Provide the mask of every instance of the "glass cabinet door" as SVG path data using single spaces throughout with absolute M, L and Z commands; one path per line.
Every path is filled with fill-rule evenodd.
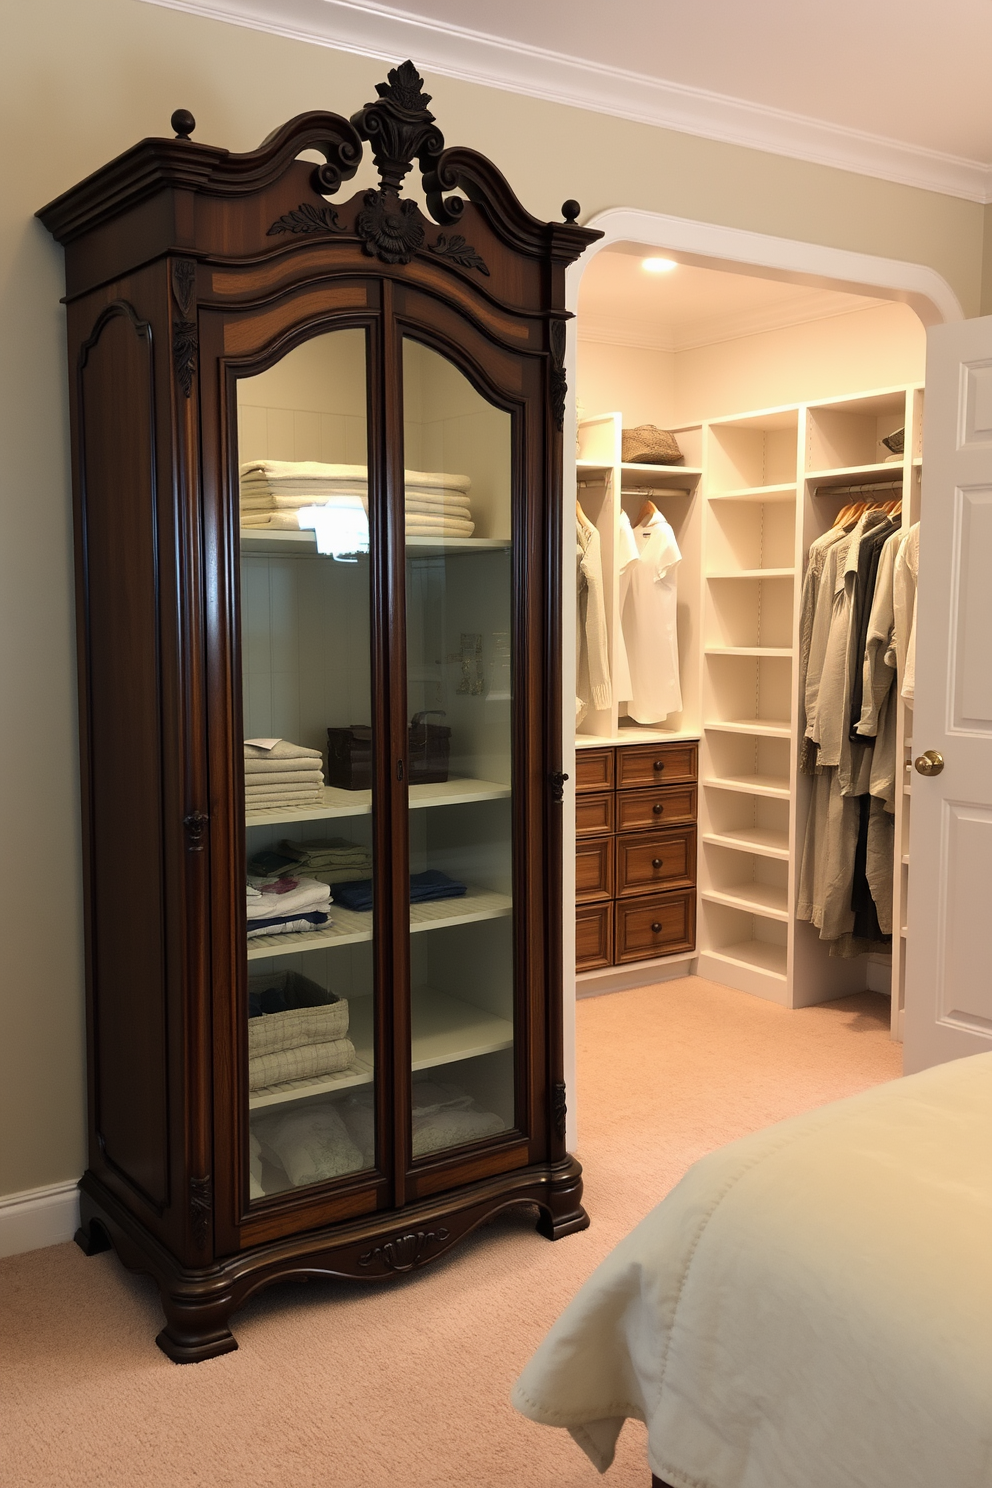
M 251 1199 L 346 1177 L 376 1166 L 373 969 L 370 546 L 367 453 L 366 332 L 359 328 L 322 333 L 291 351 L 268 371 L 238 381 L 242 653 L 246 812 L 247 1004 L 242 1010 L 247 1030 Z
M 512 854 L 512 668 L 511 415 L 489 404 L 451 361 L 408 337 L 404 342 L 405 517 L 411 933 L 412 1147 L 414 1160 L 496 1135 L 514 1125 L 514 1032 Z

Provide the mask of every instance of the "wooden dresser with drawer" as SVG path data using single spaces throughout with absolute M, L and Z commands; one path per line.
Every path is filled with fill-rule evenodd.
M 586 971 L 690 951 L 695 947 L 697 771 L 698 745 L 694 740 L 669 743 L 580 748 L 576 756 L 576 970 Z

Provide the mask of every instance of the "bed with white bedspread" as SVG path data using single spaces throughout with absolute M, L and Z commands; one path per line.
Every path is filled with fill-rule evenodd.
M 695 1164 L 676 1188 L 600 1265 L 547 1336 L 514 1387 L 513 1404 L 533 1421 L 567 1429 L 601 1471 L 608 1469 L 625 1417 L 647 1423 L 649 1467 L 670 1488 L 992 1488 L 992 1053 L 948 1063 L 785 1121 L 720 1149 Z

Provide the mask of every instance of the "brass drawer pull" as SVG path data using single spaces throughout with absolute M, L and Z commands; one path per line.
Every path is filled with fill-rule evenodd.
M 664 760 L 659 759 L 654 761 L 653 766 L 654 770 L 659 772 L 663 770 L 665 766 Z
M 660 933 L 663 927 L 661 923 L 656 921 L 652 923 L 651 928 L 652 932 L 656 933 Z
M 663 807 L 662 803 L 656 803 L 652 808 L 653 814 L 660 815 L 663 811 Z
M 654 858 L 652 861 L 652 865 L 655 869 L 659 869 L 663 867 L 663 861 L 659 858 Z

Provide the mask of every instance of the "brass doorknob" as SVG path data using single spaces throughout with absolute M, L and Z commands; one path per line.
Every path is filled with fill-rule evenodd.
M 914 767 L 919 774 L 929 777 L 935 776 L 942 772 L 944 765 L 943 755 L 934 750 L 928 750 L 916 758 L 914 762 Z

